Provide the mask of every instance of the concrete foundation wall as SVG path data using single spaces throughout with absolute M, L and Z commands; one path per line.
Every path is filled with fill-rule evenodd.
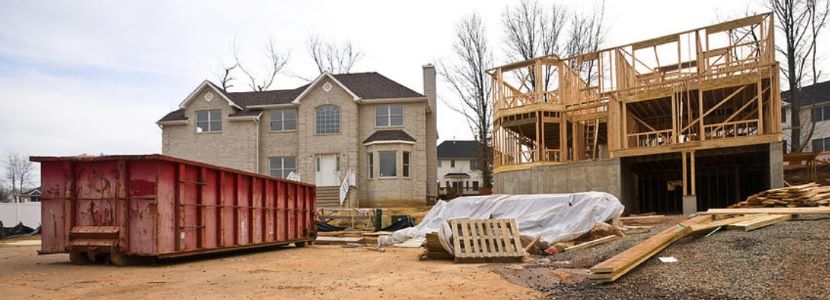
M 500 172 L 494 175 L 494 193 L 501 194 L 534 194 L 557 193 L 571 193 L 593 191 L 606 192 L 619 198 L 624 205 L 622 183 L 622 172 L 620 159 L 601 160 L 571 163 L 567 164 L 537 166 L 523 170 Z

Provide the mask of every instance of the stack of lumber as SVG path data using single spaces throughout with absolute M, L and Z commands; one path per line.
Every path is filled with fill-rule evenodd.
M 735 208 L 758 207 L 805 207 L 826 206 L 830 206 L 830 186 L 823 186 L 813 183 L 808 184 L 772 189 L 749 196 L 746 201 L 740 202 L 729 207 Z
M 445 250 L 440 241 L 437 232 L 433 232 L 426 235 L 426 239 L 423 245 L 425 250 L 420 259 L 453 259 L 453 256 Z

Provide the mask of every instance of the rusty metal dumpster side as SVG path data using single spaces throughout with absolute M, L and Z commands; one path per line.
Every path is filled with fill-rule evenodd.
M 70 252 L 73 260 L 92 259 L 101 254 L 160 257 L 184 256 L 202 253 L 281 244 L 312 241 L 316 235 L 314 220 L 315 186 L 307 184 L 282 180 L 256 174 L 158 155 L 140 156 L 56 157 L 33 157 L 32 161 L 41 161 L 43 194 L 42 199 L 42 253 Z

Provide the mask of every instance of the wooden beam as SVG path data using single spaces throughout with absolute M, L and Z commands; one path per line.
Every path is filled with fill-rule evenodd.
M 821 215 L 830 214 L 830 207 L 781 207 L 779 208 L 735 208 L 713 209 L 707 210 L 709 211 L 698 213 L 704 215 L 709 215 L 752 214 L 789 214 L 793 215 L 810 214 Z
M 714 221 L 706 223 L 695 224 L 690 226 L 689 227 L 692 233 L 693 232 L 708 231 L 716 228 L 725 226 L 736 223 L 748 221 L 756 218 L 758 216 L 750 215 L 745 216 L 737 217 Z
M 737 229 L 746 231 L 750 231 L 788 220 L 792 218 L 792 215 L 786 214 L 774 214 L 772 215 L 751 215 L 755 217 L 755 218 L 746 221 L 738 222 L 728 225 L 727 228 L 732 229 Z
M 620 238 L 620 236 L 614 235 L 609 235 L 611 236 L 607 236 L 586 242 L 576 245 L 565 248 L 565 251 L 571 251 L 575 250 L 588 248 L 601 244 L 609 242 L 616 240 Z

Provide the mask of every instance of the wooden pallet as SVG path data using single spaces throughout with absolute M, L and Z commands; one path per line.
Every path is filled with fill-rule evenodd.
M 482 220 L 470 219 L 453 219 L 448 221 L 452 229 L 452 236 L 453 250 L 456 262 L 512 262 L 521 261 L 526 254 L 520 239 L 520 234 L 515 219 L 486 219 Z

